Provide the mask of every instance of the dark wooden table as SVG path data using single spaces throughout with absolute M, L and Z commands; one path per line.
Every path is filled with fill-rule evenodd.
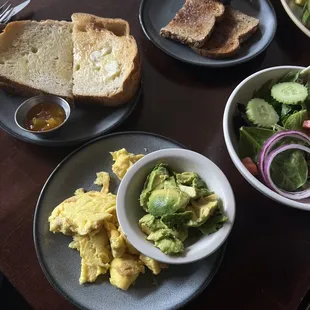
M 296 309 L 310 287 L 310 213 L 285 207 L 266 198 L 250 186 L 241 176 L 231 162 L 225 146 L 222 130 L 222 117 L 226 101 L 234 87 L 248 75 L 263 68 L 279 65 L 310 65 L 310 40 L 290 21 L 278 0 L 272 1 L 278 16 L 278 29 L 275 39 L 266 52 L 246 64 L 233 68 L 216 70 L 194 67 L 182 63 L 167 56 L 146 39 L 140 27 L 138 17 L 139 0 L 32 0 L 31 4 L 16 18 L 23 19 L 52 19 L 69 18 L 72 12 L 87 12 L 108 17 L 120 17 L 128 20 L 133 34 L 138 42 L 143 61 L 144 91 L 142 103 L 128 120 L 118 130 L 141 130 L 165 135 L 182 143 L 188 147 L 205 155 L 219 165 L 230 181 L 236 196 L 237 208 L 236 222 L 228 244 L 227 251 L 220 269 L 209 287 L 196 299 L 189 304 L 187 308 L 230 309 L 269 309 L 273 310 Z M 72 149 L 54 149 L 36 146 L 19 141 L 0 130 L 0 269 L 34 309 L 73 309 L 74 307 L 55 291 L 45 278 L 37 260 L 34 248 L 32 234 L 33 217 L 36 201 L 44 182 L 55 167 Z

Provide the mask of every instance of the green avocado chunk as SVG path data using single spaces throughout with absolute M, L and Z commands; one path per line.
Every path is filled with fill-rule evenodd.
M 156 231 L 151 233 L 147 238 L 147 240 L 152 241 L 154 242 L 155 246 L 159 248 L 163 253 L 168 254 L 178 254 L 182 252 L 183 252 L 184 248 L 182 241 L 177 238 L 176 233 L 178 233 L 170 229 L 160 229 Z
M 164 162 L 155 166 L 145 181 L 143 189 L 140 195 L 140 206 L 148 213 L 139 220 L 139 225 L 142 231 L 147 235 L 146 239 L 151 242 L 164 253 L 168 255 L 177 255 L 184 251 L 184 242 L 188 236 L 189 227 L 197 227 L 202 233 L 207 235 L 217 231 L 227 219 L 222 212 L 216 195 L 209 190 L 206 184 L 197 173 L 191 172 L 175 173 Z
M 176 178 L 178 186 L 179 186 L 180 190 L 188 194 L 191 198 L 196 199 L 200 198 L 201 197 L 210 195 L 211 193 L 207 187 L 207 186 L 204 181 L 200 178 L 198 174 L 191 172 L 182 172 L 184 173 L 180 173 L 176 174 Z
M 147 204 L 150 196 L 153 190 L 157 189 L 161 189 L 164 188 L 164 183 L 169 177 L 169 172 L 167 169 L 167 165 L 163 164 L 158 164 L 160 165 L 156 165 L 152 171 L 148 176 L 144 184 L 144 187 L 140 195 L 140 206 L 142 206 L 146 212 L 148 209 Z
M 214 211 L 218 209 L 218 203 L 217 198 L 215 194 L 205 197 L 203 197 L 196 201 L 192 201 L 192 205 L 187 207 L 186 210 L 188 211 L 192 211 L 194 215 L 193 218 L 186 224 L 190 227 L 198 227 L 205 223 L 208 219 L 214 212 Z
M 182 242 L 178 239 L 166 238 L 155 242 L 155 246 L 159 248 L 163 253 L 170 255 L 176 255 L 182 253 L 184 250 L 184 246 Z
M 177 188 L 167 188 L 163 189 L 159 189 L 153 190 L 149 198 L 147 205 L 148 212 L 156 217 L 160 217 L 168 214 L 172 214 L 180 210 L 184 210 L 188 204 L 190 200 L 190 196 Z
M 217 231 L 221 228 L 222 228 L 224 224 L 228 219 L 228 218 L 221 213 L 217 214 L 215 214 L 206 221 L 203 225 L 199 227 L 200 231 L 205 235 L 209 235 L 216 232 Z
M 155 231 L 159 229 L 164 229 L 168 227 L 159 219 L 156 219 L 154 216 L 150 214 L 146 214 L 146 215 L 142 217 L 139 221 L 139 224 L 141 229 L 144 233 L 148 235 Z
M 167 214 L 163 216 L 162 217 L 162 222 L 165 224 L 170 227 L 174 227 L 184 225 L 190 221 L 193 217 L 194 213 L 191 211 L 186 211 L 184 212 L 177 213 L 171 214 Z

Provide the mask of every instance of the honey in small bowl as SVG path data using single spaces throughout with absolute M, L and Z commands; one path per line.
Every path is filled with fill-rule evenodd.
M 32 131 L 46 131 L 51 130 L 59 126 L 64 122 L 66 118 L 66 114 L 63 108 L 59 104 L 55 103 L 39 103 L 31 108 L 28 112 L 26 116 L 25 123 L 25 128 Z

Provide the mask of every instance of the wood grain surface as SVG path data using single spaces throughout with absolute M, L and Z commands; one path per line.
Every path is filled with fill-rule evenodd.
M 222 128 L 222 117 L 227 98 L 238 83 L 248 75 L 263 68 L 279 65 L 310 65 L 310 39 L 303 35 L 287 16 L 278 0 L 272 1 L 278 17 L 278 29 L 274 40 L 266 52 L 249 62 L 234 68 L 213 70 L 205 68 L 192 67 L 171 58 L 155 47 L 144 35 L 139 25 L 138 12 L 140 0 L 32 0 L 31 4 L 17 16 L 17 19 L 54 19 L 69 18 L 72 12 L 86 12 L 108 17 L 120 17 L 128 20 L 134 36 L 138 42 L 143 62 L 144 88 L 142 102 L 132 115 L 118 130 L 141 130 L 165 135 L 210 158 L 224 171 L 231 183 L 236 196 L 237 207 L 236 222 L 227 246 L 227 251 L 220 269 L 209 287 L 197 298 L 184 308 L 189 309 L 246 309 L 273 310 L 296 309 L 310 287 L 310 213 L 282 206 L 266 198 L 250 186 L 241 176 L 231 162 L 224 143 Z M 40 268 L 34 249 L 32 233 L 33 217 L 36 201 L 44 182 L 55 167 L 72 149 L 39 147 L 19 141 L 0 130 L 0 269 L 34 309 L 50 310 L 75 308 L 61 296 L 49 284 Z

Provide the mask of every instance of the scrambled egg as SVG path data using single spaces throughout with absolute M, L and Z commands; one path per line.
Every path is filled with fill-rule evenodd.
M 136 155 L 132 153 L 128 153 L 126 149 L 124 148 L 114 152 L 111 152 L 112 157 L 115 162 L 112 166 L 112 170 L 117 177 L 121 180 L 131 166 L 144 156 L 145 155 L 141 154 Z
M 69 245 L 69 247 L 78 250 L 82 259 L 81 262 L 81 273 L 79 282 L 82 284 L 86 282 L 94 282 L 100 274 L 104 274 L 108 271 L 112 257 L 110 249 L 109 242 L 106 231 L 102 228 L 97 234 L 93 235 L 88 235 L 84 236 L 76 235 L 73 237 L 73 241 Z
M 116 196 L 110 193 L 106 195 L 96 191 L 91 191 L 86 193 L 81 193 L 67 199 L 55 208 L 48 220 L 50 223 L 50 231 L 54 232 L 61 232 L 66 235 L 70 235 L 76 233 L 80 235 L 86 235 L 101 228 L 104 222 L 112 218 L 111 210 L 116 208 Z
M 106 172 L 98 172 L 100 173 L 96 173 L 97 177 L 95 181 L 94 180 L 94 184 L 99 185 L 97 186 L 102 186 L 101 193 L 109 193 L 110 179 L 110 177 L 108 173 Z
M 145 271 L 142 261 L 140 261 L 138 257 L 128 254 L 124 254 L 123 257 L 113 259 L 110 269 L 110 283 L 115 286 L 123 290 L 127 290 L 134 281 L 136 280 L 140 273 L 144 273 Z
M 135 281 L 140 274 L 145 272 L 145 266 L 152 271 L 155 275 L 159 274 L 162 268 L 167 268 L 167 266 L 139 253 L 129 242 L 120 227 L 117 219 L 116 210 L 116 196 L 109 192 L 110 178 L 108 172 L 98 172 L 94 184 L 102 186 L 101 191 L 91 191 L 87 192 L 83 189 L 77 189 L 74 196 L 67 199 L 56 207 L 53 211 L 48 220 L 50 224 L 50 231 L 55 233 L 60 232 L 66 235 L 73 235 L 73 240 L 69 245 L 70 248 L 78 250 L 81 257 L 80 285 L 89 282 L 95 282 L 98 276 L 110 272 L 110 283 L 120 289 L 127 290 Z M 113 172 L 121 179 L 132 165 L 143 156 L 129 153 L 124 149 L 111 153 L 115 162 L 112 167 Z

